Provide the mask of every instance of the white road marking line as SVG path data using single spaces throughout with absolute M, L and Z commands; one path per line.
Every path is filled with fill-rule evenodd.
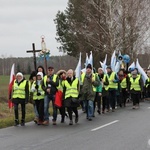
M 95 131 L 105 127 L 115 123 L 119 122 L 119 120 L 115 120 L 115 121 L 108 123 L 99 127 L 93 129 L 90 131 Z

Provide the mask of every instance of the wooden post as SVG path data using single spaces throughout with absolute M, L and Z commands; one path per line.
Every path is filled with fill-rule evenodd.
M 36 63 L 36 52 L 40 52 L 42 50 L 35 50 L 35 45 L 36 44 L 32 43 L 32 50 L 28 50 L 25 52 L 29 53 L 33 53 L 34 66 L 35 72 L 37 68 Z

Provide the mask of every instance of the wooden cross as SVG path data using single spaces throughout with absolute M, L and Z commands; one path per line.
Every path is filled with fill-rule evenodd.
M 42 50 L 35 50 L 35 45 L 36 44 L 32 43 L 32 48 L 34 49 L 25 51 L 28 53 L 33 53 L 34 64 L 35 72 L 37 68 L 36 69 L 37 65 L 36 67 L 36 52 L 40 52 Z

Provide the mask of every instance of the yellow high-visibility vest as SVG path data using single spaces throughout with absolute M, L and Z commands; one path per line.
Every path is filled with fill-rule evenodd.
M 77 98 L 79 93 L 78 90 L 78 81 L 79 83 L 78 78 L 76 78 L 72 83 L 71 85 L 69 84 L 67 80 L 65 80 L 64 84 L 66 88 L 65 97 L 65 99 L 71 97 Z
M 113 80 L 115 80 L 115 77 L 116 73 L 114 72 L 113 71 L 109 77 L 108 75 L 109 87 L 110 88 L 117 89 L 118 87 L 118 83 L 114 83 Z
M 120 86 L 121 84 L 121 88 L 127 88 L 127 81 L 125 77 L 121 82 Z
M 55 82 L 56 82 L 57 75 L 55 74 L 54 73 L 52 81 Z M 44 80 L 44 84 L 46 87 L 46 82 L 48 77 L 47 75 L 43 77 L 45 78 L 42 80 Z
M 38 92 L 37 89 L 34 93 L 33 91 L 33 100 L 39 100 L 44 99 L 45 94 L 45 90 L 44 92 L 41 85 L 41 83 L 38 88 Z M 36 86 L 36 81 L 35 82 L 34 80 L 33 85 Z M 37 96 L 37 93 L 40 93 L 42 95 Z
M 25 99 L 25 85 L 26 87 L 27 80 L 25 80 L 18 85 L 18 82 L 17 84 L 15 79 L 14 81 L 13 90 L 13 94 L 12 98 L 16 98 Z
M 131 85 L 130 90 L 134 89 L 136 91 L 141 91 L 141 86 L 140 88 L 139 82 L 140 78 L 138 77 L 134 80 L 133 80 L 132 76 L 130 79 Z

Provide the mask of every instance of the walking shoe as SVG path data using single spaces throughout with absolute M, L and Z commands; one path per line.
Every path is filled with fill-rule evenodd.
M 49 121 L 47 120 L 46 119 L 43 123 L 43 125 L 49 126 L 47 125 L 49 125 Z
M 78 117 L 75 118 L 75 123 L 78 123 Z
M 90 117 L 87 119 L 90 121 L 92 121 L 92 118 Z
M 56 125 L 56 121 L 53 121 L 53 125 Z
M 73 121 L 71 120 L 70 119 L 69 125 L 73 125 Z
M 20 123 L 21 126 L 25 126 L 25 121 L 23 120 L 21 120 L 21 125 Z
M 98 114 L 100 115 L 101 114 L 100 110 L 97 110 Z
M 112 112 L 115 112 L 115 109 L 112 109 Z
M 135 105 L 131 108 L 134 109 L 136 108 Z
M 19 125 L 19 121 L 17 120 L 15 120 L 14 126 L 18 126 Z
M 37 123 L 37 125 L 43 125 L 43 121 L 39 120 Z
M 36 116 L 34 119 L 35 124 L 36 123 L 37 124 L 39 120 Z
M 102 110 L 102 114 L 106 113 L 105 112 L 105 110 Z
M 111 111 L 109 110 L 111 109 L 107 109 L 107 112 Z

